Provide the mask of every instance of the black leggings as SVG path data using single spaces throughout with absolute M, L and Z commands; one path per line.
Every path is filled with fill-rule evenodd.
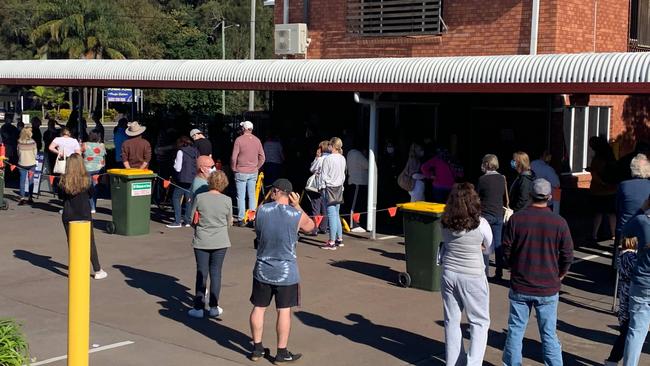
M 615 341 L 611 351 L 610 355 L 607 360 L 613 362 L 619 363 L 623 358 L 626 339 L 629 328 L 629 320 L 625 320 L 620 326 L 619 335 Z
M 97 272 L 101 270 L 101 267 L 98 259 L 98 255 L 95 242 L 94 235 L 94 231 L 92 227 L 92 221 L 91 223 L 91 245 L 90 250 L 91 258 L 90 258 L 93 270 Z M 69 228 L 68 223 L 63 222 L 63 224 L 68 242 L 69 244 Z

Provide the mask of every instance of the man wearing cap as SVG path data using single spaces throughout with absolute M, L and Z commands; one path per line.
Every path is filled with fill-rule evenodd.
M 275 359 L 275 364 L 291 363 L 299 359 L 302 354 L 293 354 L 287 350 L 291 318 L 291 308 L 300 305 L 299 286 L 300 279 L 296 257 L 296 244 L 298 240 L 298 231 L 309 232 L 314 230 L 315 224 L 302 210 L 299 203 L 299 195 L 294 193 L 291 182 L 285 179 L 279 179 L 274 182 L 271 194 L 272 202 L 263 205 L 258 209 L 255 227 L 259 244 L 257 250 L 257 258 L 253 271 L 253 285 L 250 300 L 254 307 L 250 316 L 250 322 L 254 347 L 253 351 L 250 357 L 254 362 L 266 356 L 266 351 L 262 344 L 263 328 L 265 311 L 274 296 L 277 312 L 277 353 Z
M 210 141 L 206 139 L 201 130 L 195 128 L 190 131 L 190 136 L 194 142 L 194 146 L 198 149 L 200 156 L 207 156 L 212 157 L 212 145 Z
M 146 169 L 151 159 L 151 147 L 148 141 L 142 138 L 142 135 L 146 129 L 146 127 L 142 126 L 136 121 L 129 124 L 125 134 L 130 138 L 121 145 L 121 155 L 124 166 L 126 169 L 133 168 Z
M 237 225 L 241 225 L 246 212 L 246 207 L 253 212 L 256 208 L 255 187 L 259 169 L 262 167 L 265 161 L 265 154 L 260 140 L 252 134 L 253 128 L 253 123 L 249 121 L 245 121 L 240 123 L 244 133 L 235 140 L 231 158 L 231 167 L 235 175 L 235 180 L 237 193 L 238 219 Z M 246 206 L 246 197 L 248 194 L 248 206 Z
M 535 307 L 538 321 L 545 365 L 563 365 L 561 345 L 556 333 L 557 311 L 561 281 L 568 272 L 573 259 L 573 244 L 568 225 L 562 217 L 552 212 L 547 206 L 551 198 L 551 184 L 546 180 L 541 178 L 534 181 L 531 194 L 532 202 L 529 206 L 515 213 L 506 225 L 502 242 L 505 262 L 510 265 L 511 271 L 510 309 L 508 324 L 508 332 L 502 360 L 504 365 L 522 365 L 522 343 L 530 313 L 531 307 Z

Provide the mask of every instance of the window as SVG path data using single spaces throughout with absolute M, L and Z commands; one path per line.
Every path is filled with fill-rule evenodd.
M 564 112 L 564 135 L 568 161 L 571 173 L 581 173 L 585 171 L 594 153 L 588 147 L 589 138 L 599 135 L 609 139 L 609 129 L 610 123 L 611 107 L 567 107 Z
M 629 36 L 631 45 L 645 48 L 650 47 L 650 0 L 630 0 L 630 7 L 629 30 Z
M 442 24 L 441 18 L 442 6 L 442 0 L 347 0 L 347 7 L 348 13 L 347 18 L 348 32 L 361 35 L 372 36 L 395 36 L 421 34 L 437 34 L 441 32 Z

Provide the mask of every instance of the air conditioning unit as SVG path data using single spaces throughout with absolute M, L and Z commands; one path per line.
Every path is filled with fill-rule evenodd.
M 275 54 L 280 55 L 302 55 L 306 54 L 308 44 L 307 31 L 307 25 L 303 23 L 297 23 L 293 24 L 276 24 L 274 33 L 275 43 Z

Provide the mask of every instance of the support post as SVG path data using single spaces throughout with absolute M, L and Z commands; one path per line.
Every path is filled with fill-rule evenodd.
M 368 214 L 367 223 L 367 230 L 371 232 L 371 239 L 376 240 L 376 210 L 377 188 L 376 156 L 377 142 L 377 103 L 375 97 L 373 100 L 370 104 L 369 138 L 368 157 L 369 166 L 368 167 L 368 189 L 367 210 Z
M 102 88 L 101 91 L 101 117 L 100 121 L 103 125 L 104 122 L 105 108 L 105 99 L 104 88 Z M 102 142 L 104 142 L 103 140 Z
M 221 35 L 222 55 L 222 60 L 226 60 L 225 53 L 225 19 L 222 19 L 221 24 Z M 225 100 L 225 90 L 226 89 L 222 90 L 222 114 L 225 118 L 226 113 Z
M 256 0 L 251 0 L 251 4 L 250 27 L 250 59 L 253 60 L 255 59 L 255 39 L 256 7 Z M 255 108 L 255 94 L 252 89 L 249 93 L 249 111 L 253 111 Z
M 539 22 L 539 18 L 540 0 L 533 0 L 532 3 L 531 31 L 530 46 L 530 55 L 536 55 L 537 53 L 538 34 Z
M 90 275 L 89 271 L 90 261 L 91 221 L 74 221 L 69 223 L 69 294 L 68 317 L 68 366 L 89 366 L 89 337 Z

